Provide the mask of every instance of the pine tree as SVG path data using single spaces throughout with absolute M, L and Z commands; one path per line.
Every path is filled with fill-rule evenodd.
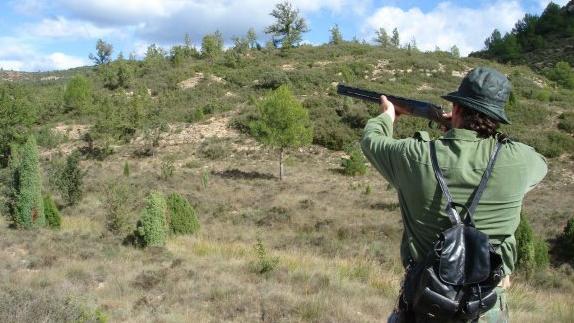
M 90 53 L 89 55 L 89 59 L 93 61 L 95 65 L 102 65 L 110 63 L 113 50 L 113 46 L 111 44 L 107 43 L 101 39 L 98 39 L 97 43 L 96 44 L 96 48 L 97 52 L 96 55 Z
M 342 35 L 339 28 L 337 24 L 336 24 L 329 30 L 331 35 L 330 37 L 329 44 L 336 45 L 341 44 L 343 41 Z
M 80 157 L 79 153 L 76 152 L 69 155 L 66 159 L 65 165 L 61 171 L 59 178 L 57 181 L 57 186 L 65 202 L 69 205 L 74 205 L 79 202 L 83 194 L 83 180 L 84 174 L 79 166 Z
M 217 31 L 215 33 L 206 35 L 202 38 L 202 42 L 201 53 L 203 57 L 212 60 L 218 56 L 222 53 L 224 44 L 223 39 L 221 32 Z
M 456 58 L 460 58 L 460 51 L 456 45 L 453 45 L 450 50 L 452 56 Z
M 399 48 L 400 46 L 400 38 L 399 33 L 397 28 L 394 28 L 392 32 L 392 36 L 390 42 L 393 47 Z
M 91 104 L 92 98 L 92 91 L 90 81 L 86 77 L 79 75 L 75 76 L 67 83 L 65 92 L 64 93 L 64 103 L 66 110 L 70 111 L 79 112 L 86 112 L 89 108 Z
M 386 31 L 382 26 L 380 29 L 376 31 L 376 36 L 374 40 L 376 42 L 382 46 L 384 48 L 388 48 L 391 44 L 391 40 L 388 35 Z
M 247 33 L 246 38 L 247 41 L 251 49 L 255 49 L 257 46 L 257 35 L 254 28 L 250 28 Z
M 284 2 L 278 3 L 270 14 L 272 16 L 276 19 L 276 23 L 266 28 L 265 33 L 273 35 L 275 41 L 281 44 L 281 49 L 287 49 L 293 47 L 298 46 L 302 39 L 302 33 L 310 31 L 305 20 L 305 19 L 299 16 L 299 10 L 293 8 L 292 4 L 285 0 Z
M 39 155 L 36 141 L 34 136 L 30 136 L 26 142 L 20 149 L 18 155 L 18 159 L 14 161 L 14 179 L 13 183 L 14 199 L 13 220 L 17 227 L 26 229 L 44 226 L 45 222 L 44 208 L 42 194 L 42 186 L 40 169 L 39 164 Z
M 261 115 L 260 119 L 251 123 L 250 128 L 252 133 L 257 139 L 271 147 L 279 150 L 279 178 L 283 179 L 283 154 L 285 149 L 301 147 L 311 143 L 313 132 L 308 112 L 295 98 L 287 86 L 281 86 L 274 91 L 262 102 L 258 105 L 258 109 Z
M 516 264 L 517 268 L 525 272 L 527 276 L 532 275 L 536 270 L 543 269 L 548 266 L 549 261 L 548 252 L 548 247 L 545 241 L 538 237 L 533 231 L 527 218 L 522 213 L 521 215 L 520 223 L 515 233 L 515 237 L 517 242 L 517 259 Z

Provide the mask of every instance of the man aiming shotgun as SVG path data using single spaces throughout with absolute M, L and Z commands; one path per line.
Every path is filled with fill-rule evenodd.
M 367 122 L 361 142 L 362 150 L 369 161 L 397 191 L 404 225 L 401 253 L 402 260 L 407 272 L 397 307 L 388 322 L 508 322 L 508 312 L 505 289 L 510 285 L 510 276 L 513 271 L 517 256 L 516 241 L 514 235 L 518 225 L 524 196 L 543 179 L 547 171 L 546 160 L 531 147 L 508 139 L 496 130 L 500 123 L 510 124 L 504 109 L 510 94 L 510 83 L 504 75 L 490 68 L 478 67 L 467 74 L 457 90 L 442 97 L 452 103 L 452 112 L 442 116 L 450 122 L 450 130 L 434 141 L 426 131 L 417 131 L 411 139 L 393 139 L 393 127 L 396 119 L 409 108 L 394 99 L 395 105 L 384 96 L 380 98 L 381 114 Z

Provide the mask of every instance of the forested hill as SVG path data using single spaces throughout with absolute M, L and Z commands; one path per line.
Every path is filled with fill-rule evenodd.
M 462 58 L 447 52 L 422 52 L 414 48 L 409 49 L 379 46 L 344 41 L 321 46 L 304 46 L 283 50 L 272 47 L 251 46 L 242 41 L 224 52 L 221 40 L 213 49 L 204 41 L 203 47 L 197 49 L 187 44 L 177 45 L 167 51 L 154 45 L 149 46 L 144 60 L 125 58 L 120 53 L 117 58 L 95 66 L 78 68 L 65 71 L 36 73 L 0 72 L 0 106 L 6 112 L 0 116 L 0 148 L 6 160 L 11 142 L 21 143 L 29 132 L 36 132 L 42 140 L 53 126 L 60 123 L 81 123 L 89 126 L 89 144 L 107 151 L 109 146 L 121 143 L 129 143 L 154 131 L 164 132 L 171 125 L 178 123 L 196 123 L 226 112 L 233 112 L 232 127 L 250 134 L 250 123 L 259 118 L 257 106 L 262 98 L 281 85 L 288 85 L 308 111 L 314 126 L 313 143 L 335 150 L 340 150 L 357 140 L 367 119 L 377 114 L 376 106 L 336 95 L 335 84 L 342 83 L 448 105 L 439 96 L 456 88 L 465 74 L 475 66 L 491 66 L 510 76 L 514 90 L 508 113 L 513 123 L 512 127 L 502 129 L 517 139 L 531 145 L 550 158 L 574 152 L 574 139 L 571 135 L 573 118 L 570 108 L 574 92 L 570 89 L 574 79 L 574 71 L 570 66 L 560 69 L 552 69 L 553 75 L 542 76 L 523 66 L 510 66 L 475 58 Z M 427 122 L 416 118 L 404 118 L 395 134 L 404 138 L 425 127 Z M 98 46 L 113 46 L 101 41 Z
M 517 22 L 514 29 L 503 36 L 498 30 L 494 30 L 491 36 L 485 40 L 485 49 L 481 51 L 472 53 L 471 56 L 496 60 L 503 63 L 526 64 L 539 70 L 551 67 L 562 61 L 574 66 L 574 1 L 571 1 L 563 7 L 551 2 L 540 16 L 528 14 L 521 20 Z

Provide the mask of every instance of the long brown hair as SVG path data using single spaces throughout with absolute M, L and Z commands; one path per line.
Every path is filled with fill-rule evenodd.
M 462 128 L 472 130 L 477 132 L 478 136 L 482 138 L 495 137 L 498 132 L 499 122 L 488 116 L 484 114 L 473 109 L 467 108 L 461 105 L 460 104 L 461 112 L 461 116 L 463 121 Z

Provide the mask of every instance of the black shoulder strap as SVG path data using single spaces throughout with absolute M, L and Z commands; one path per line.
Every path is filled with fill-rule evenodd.
M 466 205 L 459 204 L 454 202 L 451 195 L 441 170 L 438 164 L 436 153 L 436 149 L 434 141 L 430 141 L 430 150 L 431 160 L 435 176 L 445 197 L 447 200 L 447 204 L 445 210 L 452 224 L 454 225 L 462 223 L 460 216 L 454 207 L 455 206 L 460 206 L 466 209 Z M 491 175 L 498 154 L 502 145 L 502 141 L 498 141 L 491 155 L 485 171 L 478 186 L 473 193 L 473 198 L 467 211 L 472 227 L 474 225 L 473 215 L 477 207 L 483 192 L 486 188 L 487 183 Z
M 451 195 L 449 191 L 445 180 L 441 170 L 439 166 L 436 154 L 436 150 L 434 141 L 430 141 L 430 152 L 431 160 L 435 176 L 440 186 L 441 190 L 443 194 L 447 200 L 447 204 L 445 210 L 453 226 L 458 224 L 462 222 L 460 217 L 453 205 L 454 202 Z
M 468 209 L 468 213 L 472 226 L 474 226 L 474 222 L 473 217 L 475 211 L 481 198 L 482 194 L 486 188 L 487 183 L 492 173 L 493 168 L 499 152 L 502 145 L 502 141 L 498 141 L 491 155 L 485 171 L 478 186 L 474 192 L 474 196 Z

